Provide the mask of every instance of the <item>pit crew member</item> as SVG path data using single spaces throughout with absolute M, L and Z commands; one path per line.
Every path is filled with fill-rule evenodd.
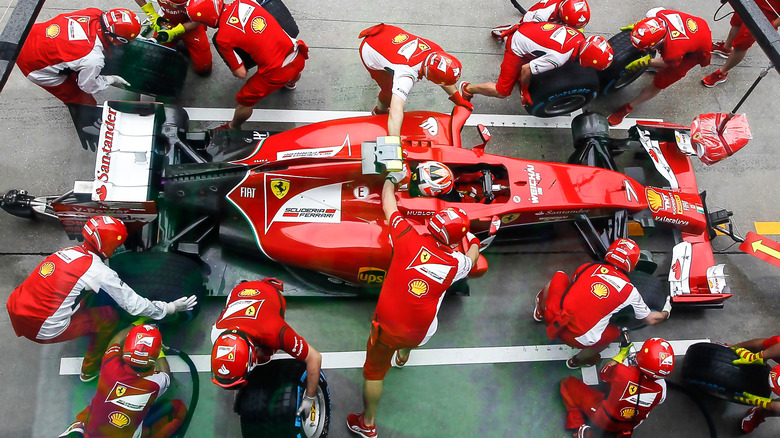
M 636 353 L 635 364 L 624 364 L 632 346 L 626 346 L 600 370 L 599 376 L 607 385 L 606 393 L 590 387 L 578 379 L 571 376 L 562 380 L 560 390 L 563 403 L 567 411 L 565 429 L 575 429 L 575 438 L 593 438 L 593 429 L 586 422 L 586 416 L 592 425 L 602 430 L 615 433 L 617 437 L 630 437 L 634 429 L 646 419 L 651 410 L 665 401 L 667 389 L 664 378 L 668 377 L 674 368 L 674 353 L 670 344 L 662 338 L 651 338 L 644 342 L 641 349 Z
M 88 105 L 96 105 L 94 94 L 114 84 L 130 85 L 125 79 L 116 75 L 99 75 L 105 64 L 105 51 L 110 51 L 112 46 L 129 43 L 137 37 L 141 28 L 139 21 L 135 14 L 127 9 L 114 9 L 104 12 L 95 8 L 88 8 L 73 12 L 61 14 L 48 21 L 33 25 L 16 61 L 21 71 L 29 80 L 52 94 L 66 104 L 73 103 Z
M 712 43 L 710 30 L 706 20 L 680 11 L 661 8 L 654 8 L 647 12 L 647 17 L 633 25 L 627 26 L 621 29 L 631 29 L 631 42 L 637 48 L 644 51 L 657 50 L 660 56 L 652 57 L 648 54 L 626 66 L 626 70 L 630 71 L 647 66 L 658 69 L 652 82 L 640 91 L 639 95 L 613 112 L 608 119 L 610 125 L 617 125 L 637 106 L 648 101 L 668 87 L 681 79 L 696 65 L 704 67 L 710 64 Z
M 236 389 L 246 384 L 250 372 L 257 366 L 267 363 L 275 352 L 280 349 L 297 359 L 305 362 L 307 367 L 307 387 L 298 411 L 299 415 L 303 413 L 308 416 L 315 398 L 320 376 L 322 358 L 320 353 L 310 345 L 285 322 L 286 301 L 283 295 L 283 283 L 273 278 L 267 278 L 261 281 L 242 282 L 234 288 L 228 296 L 226 306 L 212 327 L 211 338 L 214 344 L 211 355 L 212 382 L 223 388 Z
M 621 238 L 611 244 L 602 263 L 586 263 L 578 268 L 571 279 L 562 271 L 556 272 L 550 282 L 537 294 L 533 317 L 537 322 L 546 322 L 548 338 L 553 339 L 558 338 L 570 347 L 583 349 L 565 362 L 568 368 L 574 369 L 584 366 L 592 366 L 597 364 L 601 358 L 599 353 L 620 335 L 620 328 L 610 322 L 611 316 L 628 306 L 632 306 L 636 318 L 642 320 L 648 325 L 654 325 L 668 319 L 671 311 L 671 305 L 668 298 L 662 311 L 651 311 L 627 276 L 635 267 L 639 259 L 640 249 L 632 239 Z
M 84 244 L 59 250 L 42 261 L 21 285 L 12 292 L 7 302 L 7 308 L 12 325 L 17 335 L 41 344 L 59 343 L 84 336 L 90 337 L 82 366 L 80 379 L 85 382 L 92 380 L 98 375 L 101 358 L 119 323 L 120 316 L 117 305 L 133 316 L 142 316 L 157 320 L 174 313 L 192 309 L 197 303 L 196 296 L 182 297 L 172 302 L 152 301 L 140 296 L 119 278 L 117 274 L 104 263 L 127 238 L 126 228 L 120 220 L 107 216 L 97 216 L 88 220 L 83 228 Z
M 520 82 L 522 105 L 533 105 L 528 89 L 532 76 L 559 67 L 567 62 L 576 61 L 584 67 L 591 67 L 601 71 L 611 64 L 613 57 L 613 50 L 604 37 L 597 35 L 586 38 L 576 29 L 552 23 L 524 23 L 520 25 L 515 25 L 506 32 L 508 36 L 498 81 L 473 84 L 464 81 L 460 84 L 459 89 L 464 98 L 470 100 L 476 93 L 492 97 L 505 98 L 511 95 L 516 83 Z
M 771 359 L 776 363 L 780 363 L 780 336 L 775 336 L 768 338 L 751 339 L 731 346 L 740 357 L 733 362 L 736 364 L 762 364 Z M 742 402 L 755 406 L 750 408 L 741 423 L 741 428 L 744 433 L 749 433 L 754 430 L 769 417 L 775 417 L 780 416 L 780 399 L 776 398 L 772 399 L 757 396 L 747 393 L 743 393 Z M 774 394 L 780 396 L 780 365 L 776 365 L 771 371 L 769 377 L 769 386 Z
M 170 369 L 163 350 L 161 333 L 154 325 L 142 324 L 126 328 L 113 337 L 103 359 L 96 393 L 89 406 L 78 414 L 75 422 L 59 437 L 81 436 L 85 437 L 140 438 L 166 438 L 171 436 L 180 428 L 186 415 L 186 406 L 179 400 L 158 400 L 170 385 Z
M 473 109 L 473 105 L 464 100 L 454 85 L 461 75 L 462 68 L 459 60 L 446 52 L 436 43 L 410 33 L 398 27 L 382 23 L 363 30 L 358 37 L 363 39 L 359 49 L 361 60 L 373 79 L 380 87 L 377 103 L 371 114 L 388 114 L 388 135 L 395 136 L 400 135 L 406 101 L 414 85 L 424 78 L 440 86 L 449 96 L 453 103 Z
M 564 25 L 582 31 L 589 21 L 591 14 L 587 0 L 542 0 L 527 9 L 526 13 L 522 16 L 521 23 L 536 22 L 547 22 Z M 513 26 L 512 25 L 494 27 L 491 32 L 492 36 L 503 42 L 507 33 Z
M 275 18 L 257 3 L 251 0 L 237 0 L 226 4 L 221 0 L 191 0 L 187 7 L 187 13 L 192 20 L 217 29 L 214 39 L 216 49 L 235 77 L 245 79 L 252 65 L 257 65 L 257 70 L 246 82 L 236 96 L 237 105 L 232 120 L 220 128 L 238 129 L 251 117 L 254 107 L 259 101 L 280 88 L 294 89 L 308 58 L 308 48 L 303 41 L 292 38 L 284 31 Z
M 701 81 L 704 86 L 709 87 L 713 87 L 726 81 L 729 71 L 741 62 L 744 58 L 749 48 L 755 43 L 755 39 L 747 28 L 738 14 L 734 13 L 730 21 L 731 26 L 729 32 L 725 41 L 720 41 L 712 43 L 711 53 L 727 59 L 724 65 L 709 75 L 705 76 Z M 755 0 L 756 4 L 776 30 L 780 25 L 780 1 L 776 0 Z
M 160 44 L 173 48 L 179 40 L 183 43 L 192 62 L 193 69 L 198 75 L 205 76 L 210 74 L 212 69 L 212 56 L 211 49 L 206 32 L 206 26 L 189 19 L 186 10 L 187 0 L 157 0 L 162 14 L 157 13 L 153 4 L 144 0 L 134 0 L 149 19 L 151 28 L 155 31 L 155 38 Z
M 389 176 L 384 183 L 381 196 L 383 210 L 389 225 L 393 251 L 391 263 L 378 300 L 367 345 L 367 356 L 363 368 L 363 413 L 347 415 L 347 427 L 354 433 L 365 438 L 378 436 L 375 421 L 378 406 L 383 390 L 383 380 L 392 363 L 398 367 L 403 367 L 409 359 L 411 350 L 425 344 L 437 330 L 437 314 L 445 292 L 451 284 L 466 277 L 479 256 L 479 240 L 469 233 L 469 219 L 461 209 L 448 208 L 437 213 L 428 222 L 427 227 L 430 234 L 421 234 L 399 213 L 397 206 L 394 181 L 400 178 Z M 468 248 L 465 254 L 453 248 L 461 244 L 465 236 L 468 240 Z

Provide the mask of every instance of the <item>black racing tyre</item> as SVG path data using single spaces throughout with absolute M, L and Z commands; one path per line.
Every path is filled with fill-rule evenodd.
M 713 343 L 698 343 L 689 347 L 683 361 L 682 370 L 682 378 L 684 382 L 698 389 L 715 397 L 741 403 L 733 398 L 746 392 L 762 397 L 771 397 L 771 390 L 768 383 L 768 376 L 771 368 L 767 365 L 735 365 L 731 362 L 740 357 L 727 346 Z
M 563 66 L 532 76 L 529 91 L 533 104 L 524 106 L 527 112 L 538 117 L 553 117 L 567 114 L 582 108 L 595 98 L 599 89 L 599 81 L 595 69 L 582 67 L 577 62 L 567 62 Z
M 112 47 L 101 74 L 106 75 L 119 75 L 129 82 L 130 86 L 124 88 L 138 93 L 155 96 L 176 97 L 180 94 L 183 88 L 188 68 L 186 58 L 180 53 L 175 50 L 147 40 L 137 39 L 128 44 Z
M 642 271 L 634 270 L 628 276 L 630 281 L 638 290 L 644 301 L 651 310 L 661 311 L 665 304 L 668 294 L 668 290 L 663 282 L 657 277 Z M 611 322 L 619 326 L 628 328 L 630 330 L 636 330 L 645 326 L 645 323 L 641 320 L 636 319 L 633 310 L 632 306 L 628 306 L 612 316 Z
M 261 6 L 273 16 L 287 34 L 293 38 L 297 38 L 299 31 L 298 26 L 287 7 L 281 0 L 268 0 L 261 2 Z
M 290 438 L 296 437 L 309 438 L 324 438 L 328 435 L 331 413 L 331 401 L 327 381 L 321 372 L 311 418 L 304 421 L 295 414 L 306 387 L 306 362 L 290 359 L 279 359 L 254 369 L 248 379 L 248 384 L 241 389 L 237 397 L 236 411 L 240 414 L 242 437 L 257 437 Z
M 201 267 L 198 262 L 186 256 L 180 254 L 154 251 L 138 252 L 127 251 L 116 255 L 109 259 L 109 266 L 118 274 L 120 278 L 131 287 L 140 295 L 152 300 L 158 300 L 168 302 L 184 296 L 195 295 L 201 303 L 206 294 L 206 290 Z M 199 303 L 193 310 L 172 315 L 161 321 L 162 324 L 177 325 L 184 323 L 194 318 L 200 308 Z
M 647 69 L 647 67 L 639 69 L 629 74 L 625 73 L 625 67 L 632 62 L 646 55 L 647 53 L 634 47 L 630 38 L 631 31 L 625 30 L 615 35 L 608 40 L 614 52 L 613 60 L 610 66 L 597 74 L 599 79 L 601 88 L 600 93 L 605 96 L 615 92 L 629 85 L 641 76 Z

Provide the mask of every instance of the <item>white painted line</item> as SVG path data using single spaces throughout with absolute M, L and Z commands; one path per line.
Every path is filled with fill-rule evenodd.
M 540 118 L 528 115 L 472 114 L 466 122 L 466 126 L 476 126 L 480 124 L 490 127 L 529 128 L 570 128 L 572 119 L 583 111 L 579 110 L 570 115 L 550 118 Z M 305 110 L 261 109 L 255 109 L 249 122 L 267 122 L 312 123 L 343 118 L 365 116 L 371 115 L 369 111 L 339 111 Z M 191 121 L 215 121 L 224 122 L 232 119 L 234 108 L 211 108 L 185 107 Z M 626 118 L 621 124 L 614 127 L 616 129 L 627 129 L 635 124 L 637 119 Z M 643 119 L 641 120 L 661 121 L 661 119 Z
M 556 361 L 565 361 L 574 354 L 577 350 L 562 344 L 545 345 L 432 349 L 418 349 L 413 351 L 406 366 L 464 365 Z M 322 369 L 347 369 L 362 368 L 365 358 L 365 351 L 348 351 L 346 352 L 322 352 Z M 79 357 L 61 358 L 59 375 L 79 375 L 83 358 Z M 676 355 L 683 355 L 690 345 L 701 342 L 709 342 L 709 338 L 708 339 L 688 340 L 670 341 Z M 191 355 L 190 357 L 199 372 L 206 373 L 210 372 L 210 355 Z M 178 356 L 168 357 L 172 372 L 188 372 L 189 368 Z M 590 384 L 596 384 L 597 367 L 583 368 L 583 382 Z M 614 356 L 619 350 L 618 344 L 614 343 L 602 353 L 602 357 L 607 358 Z M 286 353 L 273 355 L 272 359 L 291 358 Z M 641 348 L 641 343 L 636 343 L 636 349 Z

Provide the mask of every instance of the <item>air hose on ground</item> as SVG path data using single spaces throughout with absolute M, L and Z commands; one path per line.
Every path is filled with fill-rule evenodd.
M 181 438 L 185 436 L 198 402 L 199 396 L 199 378 L 197 368 L 189 356 L 184 351 L 169 347 L 167 353 L 179 356 L 187 365 L 189 369 L 192 382 L 192 392 L 186 415 L 180 428 L 172 437 Z

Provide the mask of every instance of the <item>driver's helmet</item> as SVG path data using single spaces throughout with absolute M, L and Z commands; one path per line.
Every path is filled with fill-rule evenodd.
M 128 9 L 122 8 L 107 10 L 102 15 L 103 29 L 110 42 L 115 45 L 126 44 L 134 40 L 139 34 L 141 30 L 141 24 L 136 14 Z
M 769 379 L 769 385 L 771 389 L 774 394 L 780 396 L 780 365 L 776 365 L 775 367 L 770 370 L 769 376 L 768 381 Z
M 223 7 L 223 0 L 190 0 L 187 6 L 187 14 L 192 21 L 202 23 L 210 27 L 214 28 L 218 27 L 219 20 Z
M 246 384 L 249 373 L 255 365 L 255 348 L 243 332 L 235 330 L 227 330 L 220 335 L 214 343 L 211 355 L 212 382 L 223 388 L 234 389 Z
M 597 70 L 604 70 L 612 63 L 613 57 L 613 50 L 610 44 L 603 36 L 598 35 L 594 35 L 587 38 L 580 48 L 579 55 L 579 62 L 581 66 L 594 68 Z
M 162 348 L 162 338 L 159 329 L 153 325 L 147 324 L 142 324 L 133 327 L 129 332 L 124 341 L 122 349 L 122 360 L 132 368 L 138 371 L 146 371 L 153 368 Z
M 412 182 L 417 184 L 417 187 L 422 195 L 432 197 L 449 191 L 453 185 L 454 176 L 451 170 L 443 163 L 436 161 L 429 161 L 419 164 L 415 172 L 411 178 Z
M 633 240 L 626 238 L 622 238 L 613 242 L 608 249 L 604 259 L 607 262 L 621 269 L 627 273 L 631 272 L 635 267 L 639 259 L 640 253 L 640 248 Z
M 439 85 L 453 85 L 457 82 L 461 75 L 462 67 L 459 60 L 446 52 L 441 51 L 439 52 L 434 52 L 427 56 L 422 67 L 422 74 L 430 81 Z
M 644 342 L 641 348 L 636 355 L 636 359 L 637 365 L 642 373 L 651 378 L 658 379 L 668 377 L 674 369 L 674 352 L 672 346 L 665 340 L 661 338 L 651 338 Z
M 636 24 L 631 32 L 631 42 L 637 49 L 645 51 L 654 50 L 660 43 L 664 41 L 667 34 L 667 26 L 664 20 L 656 17 L 651 17 L 641 20 Z
M 106 259 L 110 257 L 118 247 L 126 241 L 127 237 L 127 231 L 125 226 L 121 220 L 108 216 L 96 216 L 89 219 L 85 224 L 82 230 L 82 234 L 89 249 L 98 253 L 102 258 Z
M 451 246 L 458 245 L 469 230 L 470 223 L 467 215 L 463 209 L 450 207 L 437 213 L 428 220 L 427 227 L 430 233 L 440 242 L 446 245 Z
M 588 24 L 591 15 L 587 0 L 562 0 L 558 5 L 558 17 L 565 25 L 573 28 L 580 29 L 584 27 Z

